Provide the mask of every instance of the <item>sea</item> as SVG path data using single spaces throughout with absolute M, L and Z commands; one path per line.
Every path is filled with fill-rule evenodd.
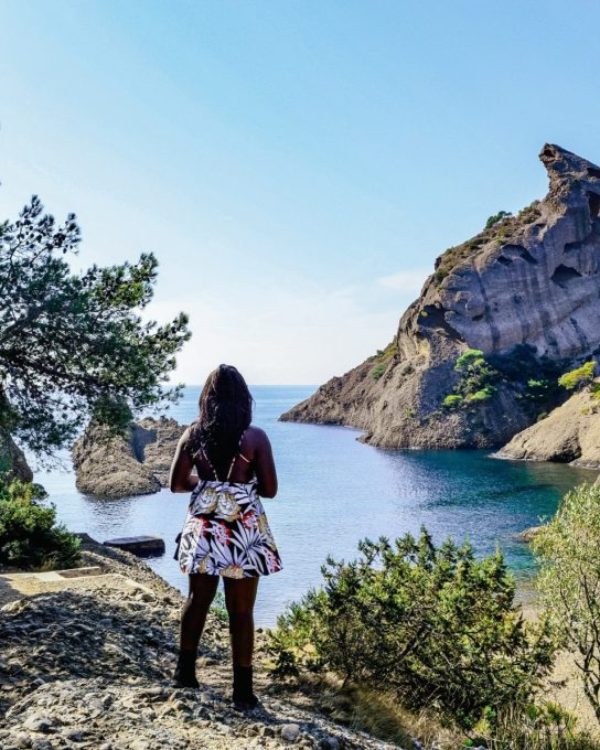
M 259 627 L 272 627 L 284 609 L 322 581 L 321 568 L 327 557 L 349 560 L 357 555 L 357 543 L 362 539 L 394 538 L 409 532 L 417 534 L 424 524 L 438 543 L 451 536 L 458 543 L 468 538 L 478 556 L 492 553 L 499 545 L 517 578 L 531 578 L 535 564 L 528 546 L 515 540 L 515 534 L 554 514 L 561 496 L 579 482 L 594 480 L 598 473 L 558 464 L 518 462 L 494 459 L 489 451 L 395 451 L 378 449 L 357 441 L 360 432 L 349 428 L 279 422 L 279 415 L 314 392 L 315 386 L 251 386 L 255 403 L 253 423 L 267 431 L 272 443 L 279 477 L 278 497 L 263 501 L 283 562 L 283 570 L 260 581 L 255 619 Z M 156 535 L 164 538 L 168 549 L 164 555 L 146 560 L 155 572 L 185 593 L 188 584 L 173 558 L 174 540 L 184 521 L 188 494 L 172 494 L 167 488 L 155 494 L 114 500 L 79 494 L 70 462 L 65 458 L 62 466 L 36 472 L 36 480 L 44 485 L 60 519 L 71 531 L 86 532 L 100 542 L 121 536 Z M 167 413 L 185 425 L 195 419 L 200 386 L 188 386 L 181 400 Z

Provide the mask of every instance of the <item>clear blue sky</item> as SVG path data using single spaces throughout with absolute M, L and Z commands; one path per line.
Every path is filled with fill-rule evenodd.
M 197 384 L 220 360 L 237 364 L 252 383 L 315 383 L 341 373 L 391 340 L 400 316 L 441 251 L 478 231 L 488 215 L 500 209 L 517 210 L 546 191 L 546 175 L 536 156 L 545 141 L 553 141 L 600 163 L 600 104 L 597 55 L 600 3 L 594 1 L 466 0 L 418 2 L 367 0 L 120 1 L 0 0 L 0 66 L 0 215 L 10 219 L 34 192 L 58 218 L 73 209 L 82 223 L 84 242 L 76 264 L 113 263 L 152 249 L 160 260 L 160 276 L 151 313 L 161 320 L 183 308 L 189 313 L 194 336 L 179 359 L 178 378 Z

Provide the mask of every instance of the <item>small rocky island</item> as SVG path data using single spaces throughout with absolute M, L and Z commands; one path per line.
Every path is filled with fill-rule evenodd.
M 111 434 L 103 427 L 91 423 L 81 438 L 76 441 L 72 453 L 77 489 L 85 494 L 115 498 L 154 493 L 167 486 L 171 462 L 178 442 L 185 428 L 173 419 L 162 417 L 158 419 L 148 418 L 131 424 L 124 436 Z
M 282 420 L 354 426 L 363 430 L 366 443 L 389 448 L 498 448 L 566 400 L 568 393 L 554 387 L 560 374 L 598 355 L 600 348 L 600 167 L 556 145 L 546 144 L 539 155 L 549 175 L 549 193 L 514 216 L 503 211 L 489 218 L 482 232 L 440 255 L 417 300 L 405 311 L 393 342 L 342 377 L 334 377 L 309 398 L 283 415 Z M 582 415 L 577 428 L 568 428 L 557 454 L 586 464 L 597 461 L 597 449 L 579 452 L 574 443 L 584 444 L 583 434 L 592 418 Z M 561 423 L 578 403 L 548 418 Z M 506 451 L 519 456 L 528 453 L 515 445 Z M 552 449 L 542 455 L 557 453 Z

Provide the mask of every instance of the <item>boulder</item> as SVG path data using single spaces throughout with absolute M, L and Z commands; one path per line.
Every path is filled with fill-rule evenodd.
M 515 540 L 521 542 L 526 543 L 530 543 L 539 533 L 543 528 L 543 524 L 538 526 L 530 527 L 515 535 Z
M 127 551 L 139 557 L 145 557 L 165 554 L 165 543 L 162 538 L 153 536 L 138 536 L 136 537 L 128 537 L 116 538 L 105 541 L 103 545 Z

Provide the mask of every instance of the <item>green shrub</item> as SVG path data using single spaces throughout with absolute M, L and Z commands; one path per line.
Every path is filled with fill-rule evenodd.
M 448 394 L 442 401 L 442 406 L 448 409 L 454 409 L 461 405 L 467 405 L 471 403 L 484 401 L 492 396 L 496 389 L 493 383 L 500 379 L 500 373 L 488 364 L 482 350 L 476 349 L 468 349 L 457 358 L 453 369 L 461 374 L 452 394 Z
M 540 202 L 536 200 L 533 203 L 521 210 L 517 216 L 517 218 L 520 222 L 528 224 L 532 223 L 541 217 Z
M 581 366 L 566 373 L 561 376 L 558 381 L 559 385 L 570 391 L 577 389 L 590 384 L 593 380 L 596 364 L 595 360 L 590 360 Z
M 347 682 L 394 692 L 403 706 L 412 710 L 433 709 L 462 727 L 472 727 L 486 711 L 525 705 L 551 664 L 553 648 L 545 624 L 527 625 L 513 605 L 515 586 L 500 553 L 476 561 L 469 543 L 459 547 L 450 540 L 437 549 L 424 528 L 417 541 L 409 534 L 391 544 L 383 538 L 376 543 L 365 540 L 359 544 L 360 558 L 348 563 L 328 559 L 322 570 L 325 581 L 322 589 L 312 590 L 298 603 L 292 604 L 279 619 L 277 630 L 270 634 L 270 649 L 277 659 L 276 671 L 295 674 L 304 669 L 335 672 Z
M 553 390 L 556 386 L 550 380 L 543 378 L 529 378 L 527 381 L 526 397 L 530 400 L 537 403 L 545 403 L 552 395 Z
M 456 408 L 462 404 L 463 398 L 460 394 L 449 394 L 445 396 L 445 397 L 442 403 L 443 407 L 448 409 L 452 409 Z
M 68 531 L 64 526 L 56 524 L 56 513 L 54 507 L 41 505 L 39 486 L 14 481 L 9 484 L 0 480 L 0 565 L 47 570 L 72 567 L 78 563 L 80 540 Z
M 509 212 L 501 210 L 496 214 L 489 216 L 485 224 L 485 229 L 489 229 L 504 219 L 512 216 L 513 215 Z
M 382 377 L 385 372 L 387 368 L 387 363 L 380 363 L 375 365 L 371 371 L 371 376 L 374 380 L 378 380 Z
M 564 644 L 578 656 L 576 663 L 581 673 L 585 693 L 600 722 L 600 558 L 598 551 L 600 536 L 600 486 L 583 484 L 565 495 L 555 516 L 533 539 L 533 548 L 541 562 L 538 583 L 542 600 L 555 627 Z
M 483 351 L 478 349 L 469 349 L 457 358 L 454 369 L 459 372 L 464 372 L 470 369 L 475 368 L 475 369 L 485 365 L 485 360 Z
M 485 387 L 467 395 L 465 400 L 468 402 L 477 402 L 484 401 L 491 397 L 495 391 L 494 387 L 490 385 L 485 386 Z

